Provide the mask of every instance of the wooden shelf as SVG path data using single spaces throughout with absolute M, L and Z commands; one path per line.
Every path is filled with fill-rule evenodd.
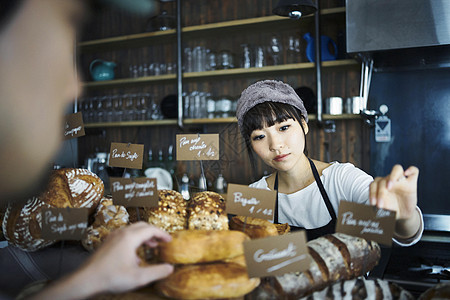
M 169 81 L 176 81 L 176 74 L 167 74 L 165 75 L 155 76 L 151 76 L 135 78 L 127 78 L 111 80 L 99 81 L 92 81 L 83 83 L 83 88 L 100 88 L 125 86 L 140 85 L 144 84 L 159 83 Z
M 177 119 L 165 119 L 163 120 L 154 120 L 138 121 L 116 122 L 89 123 L 85 123 L 85 128 L 124 127 L 143 126 L 158 126 L 173 125 L 177 125 Z M 229 123 L 237 123 L 236 117 L 230 117 L 226 118 L 220 118 L 210 119 L 206 118 L 194 119 L 184 119 L 183 123 L 187 125 L 193 124 L 202 125 L 210 124 Z M 358 114 L 347 114 L 335 115 L 323 114 L 323 120 L 342 120 L 361 119 L 361 116 Z M 308 115 L 308 119 L 311 121 L 317 120 L 317 116 L 313 114 Z
M 182 78 L 188 80 L 201 79 L 219 79 L 225 77 L 230 77 L 256 75 L 268 74 L 287 73 L 294 73 L 300 70 L 314 70 L 314 63 L 309 62 L 307 63 L 301 63 L 271 66 L 267 66 L 259 68 L 250 68 L 246 69 L 242 68 L 237 68 L 224 70 L 184 73 Z M 167 75 L 142 77 L 136 78 L 129 78 L 113 80 L 85 82 L 83 85 L 84 88 L 101 88 L 138 85 L 147 84 L 175 81 L 177 76 L 174 74 L 169 74 Z M 351 59 L 344 60 L 339 60 L 322 62 L 322 68 L 337 68 L 354 67 L 359 66 L 358 61 Z
M 106 51 L 126 47 L 140 47 L 155 43 L 161 43 L 175 41 L 176 35 L 176 30 L 172 30 L 149 32 L 106 38 L 88 41 L 83 41 L 77 44 L 80 52 L 85 52 Z M 313 20 L 313 15 L 303 17 L 299 20 L 293 20 L 289 18 L 277 16 L 269 16 L 221 22 L 184 27 L 180 30 L 184 33 L 188 35 L 202 34 L 207 33 L 212 31 L 217 32 L 217 30 L 234 30 L 249 29 L 253 27 L 260 28 L 263 26 L 285 26 L 283 25 L 294 26 L 303 20 Z M 326 17 L 345 13 L 345 7 L 321 9 L 321 16 Z

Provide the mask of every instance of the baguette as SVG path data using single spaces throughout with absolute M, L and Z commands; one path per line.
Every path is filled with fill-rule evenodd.
M 179 267 L 170 275 L 156 284 L 156 289 L 166 297 L 180 299 L 218 299 L 242 297 L 257 287 L 260 282 L 260 278 L 248 278 L 246 268 L 240 265 L 233 263 L 225 263 L 221 262 L 219 263 L 188 265 Z
M 218 261 L 238 256 L 244 254 L 243 242 L 250 238 L 240 231 L 224 230 L 217 231 L 213 230 L 208 231 L 204 230 L 185 230 L 172 233 L 172 241 L 167 243 L 161 243 L 159 246 L 159 257 L 164 262 L 175 264 L 191 264 Z
M 290 298 L 297 298 L 305 296 L 337 281 L 342 280 L 351 279 L 362 275 L 369 271 L 377 264 L 380 257 L 380 249 L 377 243 L 360 238 L 347 235 L 340 233 L 336 233 L 318 238 L 307 243 L 309 253 L 312 258 L 311 265 L 307 271 L 296 273 L 289 273 L 275 277 L 275 285 L 280 294 Z
M 272 223 L 266 220 L 258 218 L 239 216 L 233 216 L 229 225 L 231 230 L 236 230 L 241 231 L 247 234 L 251 239 L 267 237 L 268 236 L 278 236 L 278 230 L 276 226 Z

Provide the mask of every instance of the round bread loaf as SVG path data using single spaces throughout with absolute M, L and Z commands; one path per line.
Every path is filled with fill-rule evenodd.
M 168 263 L 179 264 L 189 264 L 219 261 L 238 256 L 244 254 L 243 242 L 250 239 L 244 232 L 229 230 L 212 230 L 208 231 L 204 230 L 185 230 L 172 233 L 172 241 L 167 243 L 161 243 L 159 246 L 159 255 L 161 260 Z
M 52 240 L 45 240 L 41 239 L 42 222 L 41 211 L 47 208 L 80 208 L 84 207 L 89 209 L 90 213 L 94 212 L 103 195 L 104 187 L 102 180 L 96 174 L 84 169 L 61 169 L 54 170 L 50 176 L 49 182 L 44 192 L 38 197 L 34 197 L 19 205 L 15 204 L 8 205 L 2 225 L 3 233 L 9 243 L 25 251 L 36 251 L 57 242 Z
M 260 282 L 260 278 L 248 278 L 246 267 L 233 263 L 213 263 L 209 264 L 188 265 L 179 267 L 170 275 L 156 284 L 156 289 L 166 297 L 181 299 L 224 299 L 241 297 L 250 292 L 258 286 Z
M 231 220 L 229 225 L 231 230 L 236 230 L 241 231 L 247 234 L 251 239 L 267 237 L 268 236 L 278 236 L 278 230 L 275 224 L 263 219 L 250 217 L 238 216 L 234 216 Z
M 195 194 L 189 202 L 188 209 L 188 229 L 205 230 L 226 230 L 229 228 L 227 215 L 225 211 L 226 206 L 225 199 L 218 193 L 210 191 L 203 191 Z
M 81 241 L 84 248 L 89 251 L 93 251 L 97 249 L 103 242 L 112 231 L 125 226 L 129 224 L 129 216 L 127 210 L 122 206 L 118 205 L 114 205 L 112 199 L 104 197 L 98 206 L 93 224 L 87 228 L 87 233 L 84 239 Z
M 145 208 L 146 218 L 147 222 L 160 228 L 168 232 L 173 232 L 182 230 L 186 229 L 187 213 L 187 201 L 183 199 L 182 195 L 176 191 L 172 190 L 158 190 L 159 197 L 158 206 L 159 207 Z

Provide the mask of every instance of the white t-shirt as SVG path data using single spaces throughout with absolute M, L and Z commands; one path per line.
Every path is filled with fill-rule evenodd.
M 293 226 L 309 229 L 313 229 L 321 227 L 329 223 L 331 218 L 316 181 L 299 191 L 289 194 L 278 193 L 278 221 L 281 223 L 287 223 Z M 350 163 L 346 163 L 332 162 L 330 166 L 324 169 L 320 178 L 327 194 L 337 216 L 339 202 L 342 200 L 365 204 L 369 204 L 369 186 L 374 178 Z M 423 219 L 421 223 L 421 228 L 416 236 L 407 241 L 397 242 L 398 244 L 406 246 L 416 243 L 421 237 L 423 229 Z M 265 179 L 269 176 L 265 176 L 258 181 L 249 185 L 251 187 L 270 190 Z M 417 208 L 421 216 L 421 211 Z

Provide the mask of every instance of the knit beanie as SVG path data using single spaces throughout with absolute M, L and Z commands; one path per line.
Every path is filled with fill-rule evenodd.
M 238 101 L 237 106 L 236 115 L 239 127 L 242 128 L 245 114 L 252 108 L 258 104 L 263 103 L 268 101 L 289 104 L 297 108 L 305 118 L 306 122 L 308 122 L 307 112 L 304 106 L 303 102 L 292 87 L 284 82 L 272 80 L 263 80 L 255 83 L 246 88 L 242 93 Z

